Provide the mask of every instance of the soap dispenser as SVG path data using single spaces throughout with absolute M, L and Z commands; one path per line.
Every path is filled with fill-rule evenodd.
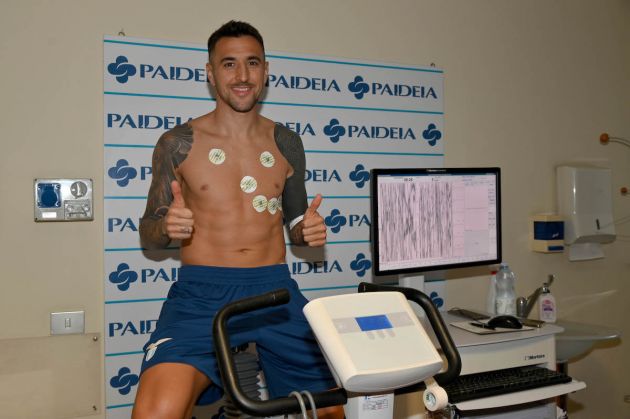
M 553 283 L 554 276 L 549 274 L 549 282 L 544 283 L 542 289 L 541 293 L 538 299 L 539 315 L 539 319 L 546 322 L 551 323 L 555 323 L 557 319 L 557 308 L 555 298 L 551 293 L 549 286 L 552 281 Z

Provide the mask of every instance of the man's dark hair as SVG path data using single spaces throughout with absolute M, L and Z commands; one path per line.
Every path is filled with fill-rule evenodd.
M 264 44 L 263 39 L 258 30 L 247 22 L 237 21 L 231 20 L 223 25 L 210 36 L 208 40 L 208 49 L 209 59 L 211 59 L 216 44 L 221 38 L 228 37 L 252 36 L 259 42 L 264 52 Z

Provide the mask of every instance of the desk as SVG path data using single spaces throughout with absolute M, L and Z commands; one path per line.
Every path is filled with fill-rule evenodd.
M 532 330 L 480 335 L 450 326 L 450 323 L 465 320 L 460 317 L 445 313 L 441 313 L 461 357 L 462 363 L 461 375 L 521 366 L 536 365 L 555 370 L 556 364 L 554 335 L 563 331 L 561 327 L 551 324 Z M 517 417 L 530 418 L 540 417 L 556 418 L 554 397 L 576 391 L 587 387 L 584 382 L 573 380 L 571 383 L 556 385 L 497 396 L 482 398 L 454 404 L 463 417 L 488 418 Z M 393 416 L 397 419 L 416 417 L 423 417 L 421 412 L 412 413 L 408 408 L 400 411 Z M 402 396 L 398 396 L 395 405 L 403 403 L 416 403 L 409 400 L 405 401 Z M 429 326 L 425 326 L 435 345 L 439 346 Z

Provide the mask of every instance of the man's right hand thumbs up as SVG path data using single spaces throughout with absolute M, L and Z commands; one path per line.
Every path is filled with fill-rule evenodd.
M 171 191 L 173 195 L 173 200 L 171 204 L 171 208 L 185 208 L 185 202 L 182 193 L 181 187 L 178 181 L 174 179 L 171 183 Z
M 176 239 L 183 240 L 188 239 L 192 236 L 194 223 L 193 214 L 191 210 L 187 208 L 182 193 L 181 186 L 177 180 L 173 180 L 171 183 L 171 189 L 173 196 L 173 200 L 165 217 L 163 227 L 164 233 L 171 239 Z

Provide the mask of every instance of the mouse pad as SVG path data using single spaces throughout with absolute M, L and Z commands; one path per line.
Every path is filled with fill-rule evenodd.
M 535 329 L 532 327 L 524 326 L 520 329 L 502 328 L 498 327 L 494 329 L 488 329 L 473 325 L 471 321 L 463 321 L 461 322 L 454 322 L 450 323 L 450 325 L 466 330 L 473 333 L 483 335 L 487 334 L 491 334 L 511 332 L 520 332 Z

